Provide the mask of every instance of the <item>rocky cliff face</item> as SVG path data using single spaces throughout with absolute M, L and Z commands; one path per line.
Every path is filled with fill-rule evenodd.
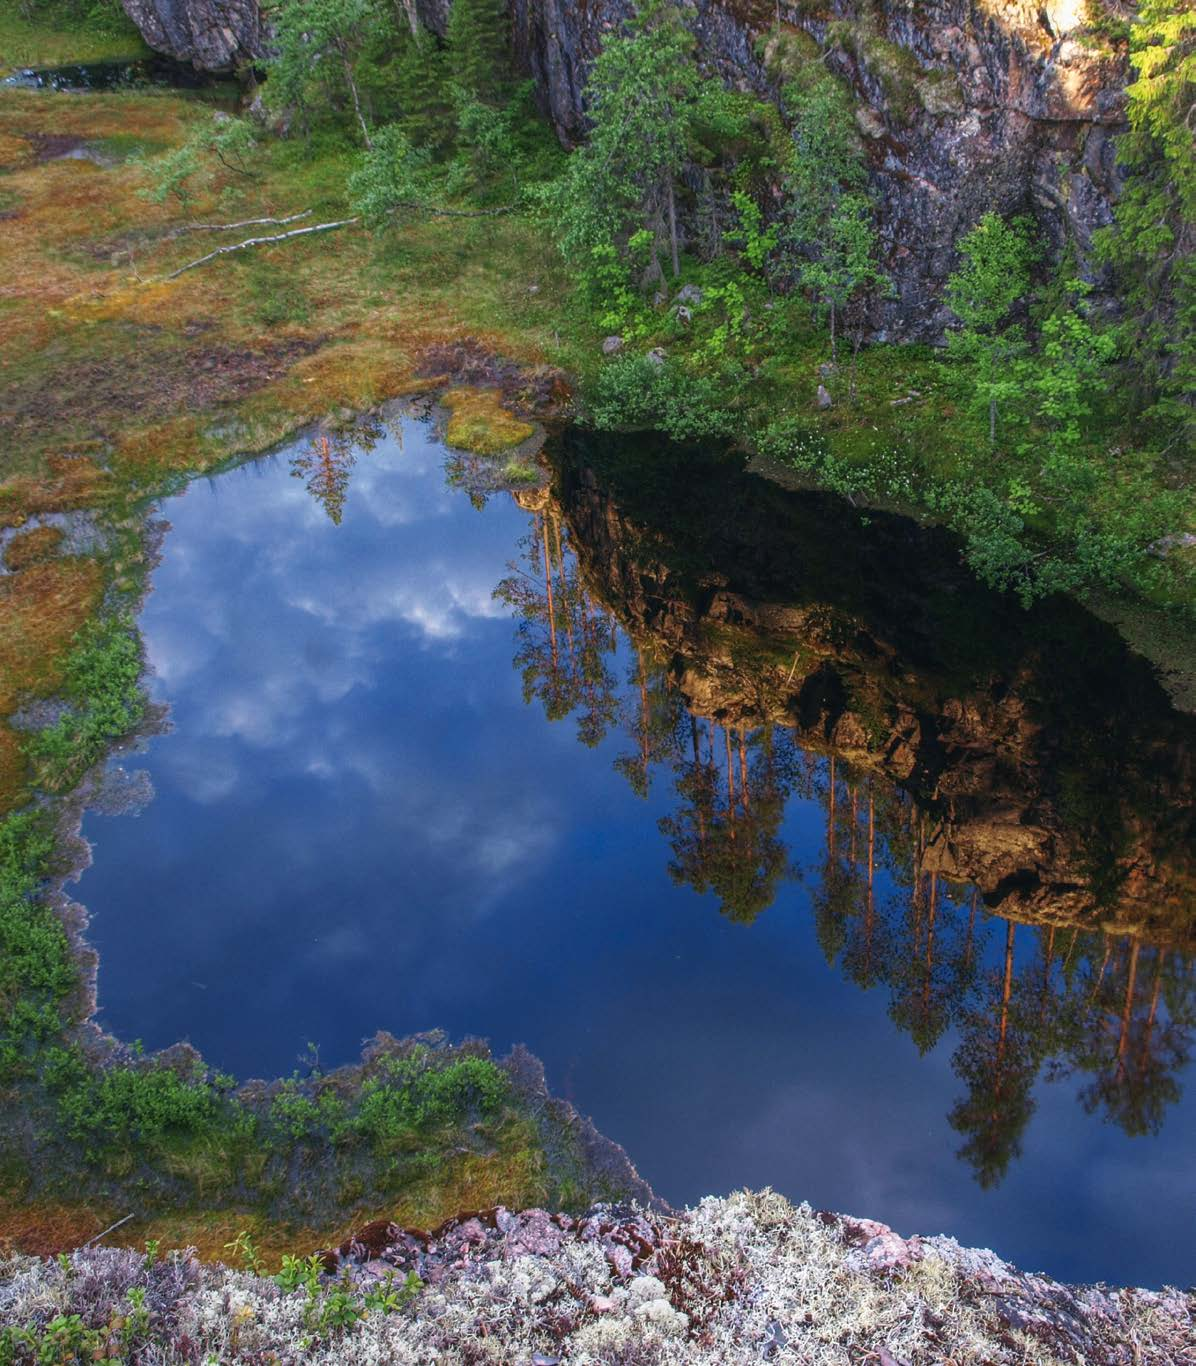
M 1073 242 L 1083 260 L 1094 230 L 1107 221 L 1116 185 L 1113 137 L 1122 126 L 1125 68 L 1117 57 L 1102 54 L 1085 28 L 1086 0 L 789 0 L 692 0 L 699 58 L 711 72 L 735 87 L 775 97 L 794 61 L 809 60 L 813 41 L 856 96 L 856 118 L 878 191 L 885 262 L 897 293 L 878 307 L 873 323 L 878 338 L 933 339 L 942 330 L 941 288 L 955 261 L 954 241 L 986 211 L 1032 211 L 1056 247 Z M 584 85 L 604 36 L 632 12 L 631 0 L 509 0 L 516 57 L 536 77 L 545 109 L 564 143 L 575 143 L 585 132 Z M 224 69 L 262 54 L 265 42 L 257 0 L 122 0 L 152 47 L 209 69 Z M 403 0 L 430 28 L 443 33 L 451 0 Z
M 879 306 L 873 321 L 877 339 L 937 339 L 946 319 L 940 301 L 943 284 L 956 263 L 954 243 L 987 210 L 1033 213 L 1056 250 L 1073 243 L 1083 262 L 1094 230 L 1108 222 L 1117 184 L 1113 138 L 1123 125 L 1125 68 L 1119 57 L 1104 54 L 1084 27 L 1085 0 L 804 0 L 776 5 L 765 0 L 695 0 L 693 21 L 700 59 L 728 85 L 775 98 L 794 62 L 810 59 L 809 39 L 829 53 L 828 66 L 850 85 L 856 100 L 856 117 L 879 197 L 883 253 L 897 293 Z M 630 0 L 510 0 L 516 54 L 537 79 L 545 108 L 564 143 L 573 144 L 585 135 L 584 83 L 604 35 L 632 13 Z M 449 0 L 419 0 L 426 23 L 442 31 Z
M 230 71 L 262 57 L 267 48 L 266 32 L 258 0 L 122 0 L 123 7 L 150 47 L 179 61 L 193 63 L 197 68 L 213 71 Z
M 1011 918 L 1144 934 L 1160 942 L 1190 947 L 1196 940 L 1196 719 L 1174 711 L 1145 661 L 1126 650 L 1113 630 L 1062 599 L 1028 614 L 966 581 L 949 538 L 877 513 L 864 524 L 853 508 L 824 494 L 791 492 L 718 463 L 685 451 L 671 469 L 667 447 L 651 452 L 651 467 L 670 492 L 664 501 L 590 469 L 584 445 L 563 467 L 558 494 L 583 571 L 596 593 L 667 668 L 689 711 L 718 723 L 753 728 L 767 721 L 790 729 L 803 748 L 837 757 L 912 796 L 932 826 L 921 870 L 978 886 L 989 907 Z

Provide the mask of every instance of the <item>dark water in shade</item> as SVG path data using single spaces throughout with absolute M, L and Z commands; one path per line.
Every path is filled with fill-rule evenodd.
M 1191 1230 L 1196 1209 L 1196 1104 L 1184 1086 L 1191 989 L 1187 960 L 1154 944 L 1017 927 L 972 906 L 971 888 L 915 873 L 927 836 L 922 813 L 892 786 L 795 744 L 793 730 L 689 718 L 686 683 L 616 625 L 638 592 L 621 566 L 626 602 L 602 602 L 598 588 L 617 557 L 580 539 L 611 510 L 574 479 L 572 509 L 529 494 L 472 499 L 451 483 L 430 428 L 406 421 L 403 443 L 387 437 L 321 489 L 338 526 L 290 470 L 291 451 L 198 484 L 162 508 L 171 525 L 142 619 L 155 696 L 170 706 L 174 728 L 125 765 L 148 769 L 156 795 L 138 815 L 87 817 L 95 858 L 79 889 L 100 955 L 101 1022 L 152 1049 L 188 1037 L 213 1064 L 245 1076 L 289 1072 L 312 1040 L 325 1067 L 351 1060 L 375 1029 L 485 1035 L 499 1051 L 521 1040 L 545 1061 L 550 1084 L 629 1150 L 644 1176 L 671 1202 L 768 1183 L 797 1200 L 886 1220 L 905 1233 L 943 1231 L 1064 1278 L 1188 1285 L 1196 1276 Z M 654 609 L 661 640 L 677 633 L 676 612 Z M 893 578 L 899 566 L 853 566 L 850 573 Z M 722 659 L 719 631 L 706 625 L 711 660 Z M 716 585 L 729 575 L 712 563 L 698 569 Z M 648 546 L 644 582 L 660 581 Z M 591 569 L 579 579 L 571 543 Z
M 84 92 L 95 93 L 153 87 L 193 90 L 236 89 L 236 84 L 228 77 L 204 71 L 160 55 L 142 58 L 116 59 L 43 68 L 21 68 L 0 80 L 0 85 L 65 92 Z

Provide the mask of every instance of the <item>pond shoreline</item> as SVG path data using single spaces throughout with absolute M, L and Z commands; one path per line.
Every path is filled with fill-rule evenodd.
M 101 1248 L 81 1250 L 60 1261 L 0 1260 L 0 1324 L 41 1333 L 51 1316 L 84 1310 L 92 1323 L 120 1310 L 132 1289 L 141 1289 L 156 1311 L 138 1331 L 172 1362 L 180 1341 L 227 1362 L 257 1361 L 269 1354 L 331 1364 L 349 1359 L 411 1366 L 432 1361 L 587 1362 L 611 1360 L 693 1366 L 759 1359 L 798 1366 L 848 1366 L 865 1359 L 892 1366 L 944 1360 L 982 1360 L 995 1366 L 1019 1366 L 1027 1360 L 1082 1360 L 1094 1366 L 1172 1366 L 1196 1352 L 1196 1296 L 1169 1288 L 1157 1292 L 1067 1285 L 1019 1271 L 988 1251 L 962 1247 L 950 1237 L 904 1238 L 882 1223 L 793 1206 L 770 1191 L 714 1198 L 669 1219 L 636 1205 L 595 1206 L 579 1219 L 500 1207 L 463 1214 L 431 1232 L 378 1223 L 276 1280 L 198 1262 L 186 1252 L 164 1258 Z

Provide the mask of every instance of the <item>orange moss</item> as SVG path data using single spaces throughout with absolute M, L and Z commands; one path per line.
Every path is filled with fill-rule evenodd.
M 206 466 L 199 424 L 194 416 L 186 416 L 123 434 L 119 440 L 113 460 L 114 471 L 119 475 L 135 474 L 141 478 L 171 471 L 203 470 Z M 209 456 L 213 462 L 217 457 Z
M 243 1231 L 248 1233 L 268 1269 L 277 1270 L 285 1253 L 305 1255 L 318 1249 L 337 1246 L 366 1223 L 376 1219 L 392 1220 L 404 1227 L 431 1229 L 464 1211 L 491 1207 L 501 1203 L 513 1208 L 528 1208 L 548 1199 L 543 1156 L 538 1150 L 518 1150 L 490 1155 L 462 1154 L 444 1165 L 423 1184 L 380 1206 L 359 1206 L 328 1225 L 298 1225 L 272 1220 L 257 1211 L 226 1209 L 170 1211 L 133 1219 L 103 1239 L 105 1245 L 142 1249 L 149 1240 L 157 1241 L 163 1251 L 192 1246 L 204 1261 L 230 1261 L 227 1246 Z M 45 1256 L 71 1250 L 97 1235 L 127 1211 L 114 1211 L 101 1204 L 25 1203 L 13 1198 L 0 1201 L 0 1252 L 16 1251 Z
M 341 407 L 363 410 L 393 397 L 428 389 L 428 381 L 413 378 L 411 358 L 406 351 L 378 338 L 361 338 L 328 346 L 297 362 L 286 374 L 247 399 L 242 414 L 254 430 L 250 448 L 257 449 L 302 424 L 321 418 Z
M 501 1203 L 515 1209 L 541 1205 L 549 1196 L 543 1153 L 536 1149 L 518 1149 L 489 1155 L 465 1153 L 440 1166 L 424 1185 L 409 1189 L 381 1214 L 405 1226 L 431 1228 L 462 1211 L 486 1208 Z M 353 1225 L 359 1226 L 362 1221 L 358 1216 Z
M 4 564 L 12 571 L 19 571 L 53 556 L 63 539 L 63 532 L 55 526 L 41 526 L 16 536 L 9 541 L 4 553 Z
M 20 476 L 0 485 L 0 527 L 21 526 L 29 516 L 41 513 L 69 511 L 96 505 L 112 494 L 110 475 L 86 456 L 72 457 L 59 455 L 46 458 L 46 476 L 39 478 Z
M 511 414 L 502 404 L 501 397 L 497 390 L 462 387 L 449 390 L 440 400 L 450 413 L 445 437 L 450 445 L 481 455 L 497 454 L 519 445 L 534 434 L 535 427 Z
M 32 152 L 32 147 L 28 140 L 17 135 L 0 133 L 0 168 L 9 169 L 30 159 Z
M 30 1255 L 49 1256 L 78 1247 L 99 1233 L 119 1216 L 108 1217 L 108 1211 L 84 1205 L 69 1206 L 51 1202 L 31 1204 L 6 1201 L 0 1204 L 0 1253 L 22 1252 Z
M 24 694 L 47 696 L 62 682 L 62 668 L 74 634 L 98 607 L 103 591 L 103 572 L 97 559 L 68 556 L 0 578 L 0 715 L 12 714 Z

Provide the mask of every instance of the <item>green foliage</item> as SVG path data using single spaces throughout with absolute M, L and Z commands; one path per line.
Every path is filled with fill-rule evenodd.
M 112 37 L 127 36 L 134 47 L 137 40 L 137 31 L 125 12 L 119 0 L 19 0 L 18 7 L 23 16 L 33 22 Z
M 0 825 L 0 1081 L 10 1080 L 30 1068 L 33 1050 L 55 1036 L 62 1026 L 61 1012 L 64 1001 L 76 985 L 77 977 L 62 924 L 49 906 L 34 898 L 47 874 L 54 845 L 53 828 L 42 812 L 29 811 L 8 816 Z
M 443 155 L 452 147 L 453 103 L 450 90 L 447 57 L 444 49 L 434 34 L 421 26 L 405 42 L 393 69 L 393 83 L 400 114 L 398 122 L 413 146 L 423 149 L 433 156 Z
M 250 1234 L 243 1229 L 233 1240 L 226 1244 L 224 1250 L 239 1260 L 246 1270 L 252 1274 L 259 1277 L 265 1275 L 265 1266 L 260 1254 Z
M 962 325 L 948 336 L 948 353 L 957 361 L 960 390 L 969 406 L 987 417 L 990 444 L 996 444 L 999 411 L 1020 392 L 1021 378 L 1016 365 L 1028 349 L 1024 317 L 1018 317 L 1016 310 L 1029 293 L 1034 256 L 1028 219 L 1019 219 L 1010 224 L 991 212 L 958 243 L 963 262 L 947 283 L 946 301 Z
M 139 685 L 142 663 L 139 642 L 133 622 L 127 617 L 111 615 L 91 620 L 77 633 L 66 665 L 62 696 L 68 708 L 54 724 L 34 733 L 27 747 L 42 784 L 52 790 L 63 790 L 75 784 L 86 770 L 103 757 L 111 740 L 129 734 L 144 717 L 145 701 Z
M 399 212 L 421 212 L 432 206 L 435 184 L 429 152 L 414 146 L 400 124 L 391 124 L 377 131 L 371 147 L 363 156 L 348 182 L 348 191 L 353 208 L 370 227 L 379 228 L 388 225 Z
M 212 1130 L 217 1119 L 218 1100 L 199 1066 L 193 1076 L 185 1077 L 171 1067 L 148 1064 L 97 1070 L 74 1048 L 51 1049 L 46 1066 L 46 1083 L 57 1096 L 62 1132 L 96 1150 L 136 1143 L 152 1145 L 168 1137 L 193 1136 Z
M 299 1289 L 303 1289 L 313 1296 L 318 1293 L 323 1266 L 322 1261 L 318 1254 L 311 1254 L 305 1257 L 283 1254 L 281 1268 L 274 1279 L 284 1293 L 292 1293 Z
M 1193 153 L 1193 104 L 1196 99 L 1196 10 L 1188 0 L 1141 0 L 1131 31 L 1131 56 L 1136 78 L 1127 88 L 1129 122 L 1134 133 L 1154 140 L 1167 163 L 1181 209 L 1188 220 L 1196 216 L 1196 157 Z
M 1186 0 L 1144 0 L 1130 28 L 1130 54 L 1137 78 L 1127 87 L 1130 130 L 1118 140 L 1118 154 L 1127 178 L 1115 210 L 1115 226 L 1096 234 L 1097 254 L 1114 270 L 1124 314 L 1119 336 L 1125 361 L 1124 381 L 1137 406 L 1157 428 L 1160 445 L 1192 439 L 1196 421 L 1196 153 L 1193 149 L 1192 111 L 1196 106 L 1196 12 Z
M 136 156 L 130 160 L 141 168 L 149 183 L 142 193 L 149 201 L 160 204 L 173 197 L 185 213 L 190 214 L 194 197 L 201 189 L 207 187 L 221 171 L 244 177 L 252 177 L 252 155 L 257 145 L 252 126 L 245 120 L 216 112 L 211 119 L 197 123 L 179 145 L 158 156 Z
M 736 432 L 740 419 L 734 405 L 747 379 L 740 367 L 731 361 L 703 366 L 700 370 L 669 359 L 661 361 L 644 356 L 618 356 L 600 371 L 590 406 L 590 418 L 597 427 L 611 429 L 653 428 L 681 441 L 728 438 Z
M 446 31 L 447 68 L 450 81 L 468 100 L 493 105 L 502 101 L 506 76 L 509 67 L 509 38 L 505 5 L 499 0 L 452 0 Z
M 750 266 L 757 271 L 763 271 L 777 247 L 780 229 L 778 224 L 774 223 L 765 228 L 763 224 L 763 212 L 751 195 L 740 189 L 731 193 L 731 203 L 735 210 L 738 221 L 736 227 L 725 234 L 725 239 L 733 245 L 739 246 Z
M 38 1366 L 71 1366 L 75 1363 L 93 1363 L 97 1366 L 117 1366 L 140 1358 L 140 1353 L 148 1347 L 151 1317 L 145 1302 L 145 1288 L 134 1286 L 127 1291 L 123 1310 L 113 1309 L 107 1321 L 97 1326 L 86 1322 L 79 1314 L 59 1315 L 44 1324 L 8 1325 L 0 1328 L 0 1366 L 14 1366 L 17 1362 L 34 1363 Z
M 371 145 L 370 116 L 363 93 L 362 69 L 371 50 L 393 34 L 393 11 L 374 0 L 284 0 L 271 12 L 273 35 L 265 97 L 275 109 L 297 111 L 305 130 L 329 108 L 341 111 L 356 123 L 365 147 Z
M 367 1313 L 389 1314 L 399 1312 L 414 1301 L 423 1287 L 423 1283 L 416 1272 L 410 1270 L 396 1289 L 394 1273 L 388 1273 L 384 1280 L 365 1292 L 363 1299 L 363 1305 Z
M 652 276 L 660 275 L 659 257 L 667 251 L 676 259 L 675 204 L 676 183 L 686 159 L 700 101 L 700 80 L 691 56 L 693 40 L 672 0 L 647 0 L 626 28 L 608 37 L 595 61 L 585 90 L 592 127 L 590 137 L 570 158 L 554 199 L 562 249 L 568 261 L 585 269 L 595 247 L 614 246 L 621 254 L 637 231 L 651 231 L 655 247 L 651 258 Z
M 390 1148 L 417 1133 L 462 1120 L 471 1111 L 488 1118 L 497 1114 L 510 1089 L 505 1074 L 489 1059 L 466 1057 L 444 1064 L 428 1051 L 417 1049 L 410 1056 L 388 1060 L 379 1076 L 369 1078 L 362 1087 L 360 1104 L 352 1121 L 352 1129 L 381 1149 Z
M 832 360 L 837 353 L 837 318 L 854 298 L 888 282 L 877 264 L 873 207 L 853 119 L 849 95 L 839 83 L 824 73 L 820 79 L 787 87 L 786 99 L 794 125 L 793 143 L 784 180 L 785 202 L 779 229 L 775 269 L 798 282 L 830 316 Z

